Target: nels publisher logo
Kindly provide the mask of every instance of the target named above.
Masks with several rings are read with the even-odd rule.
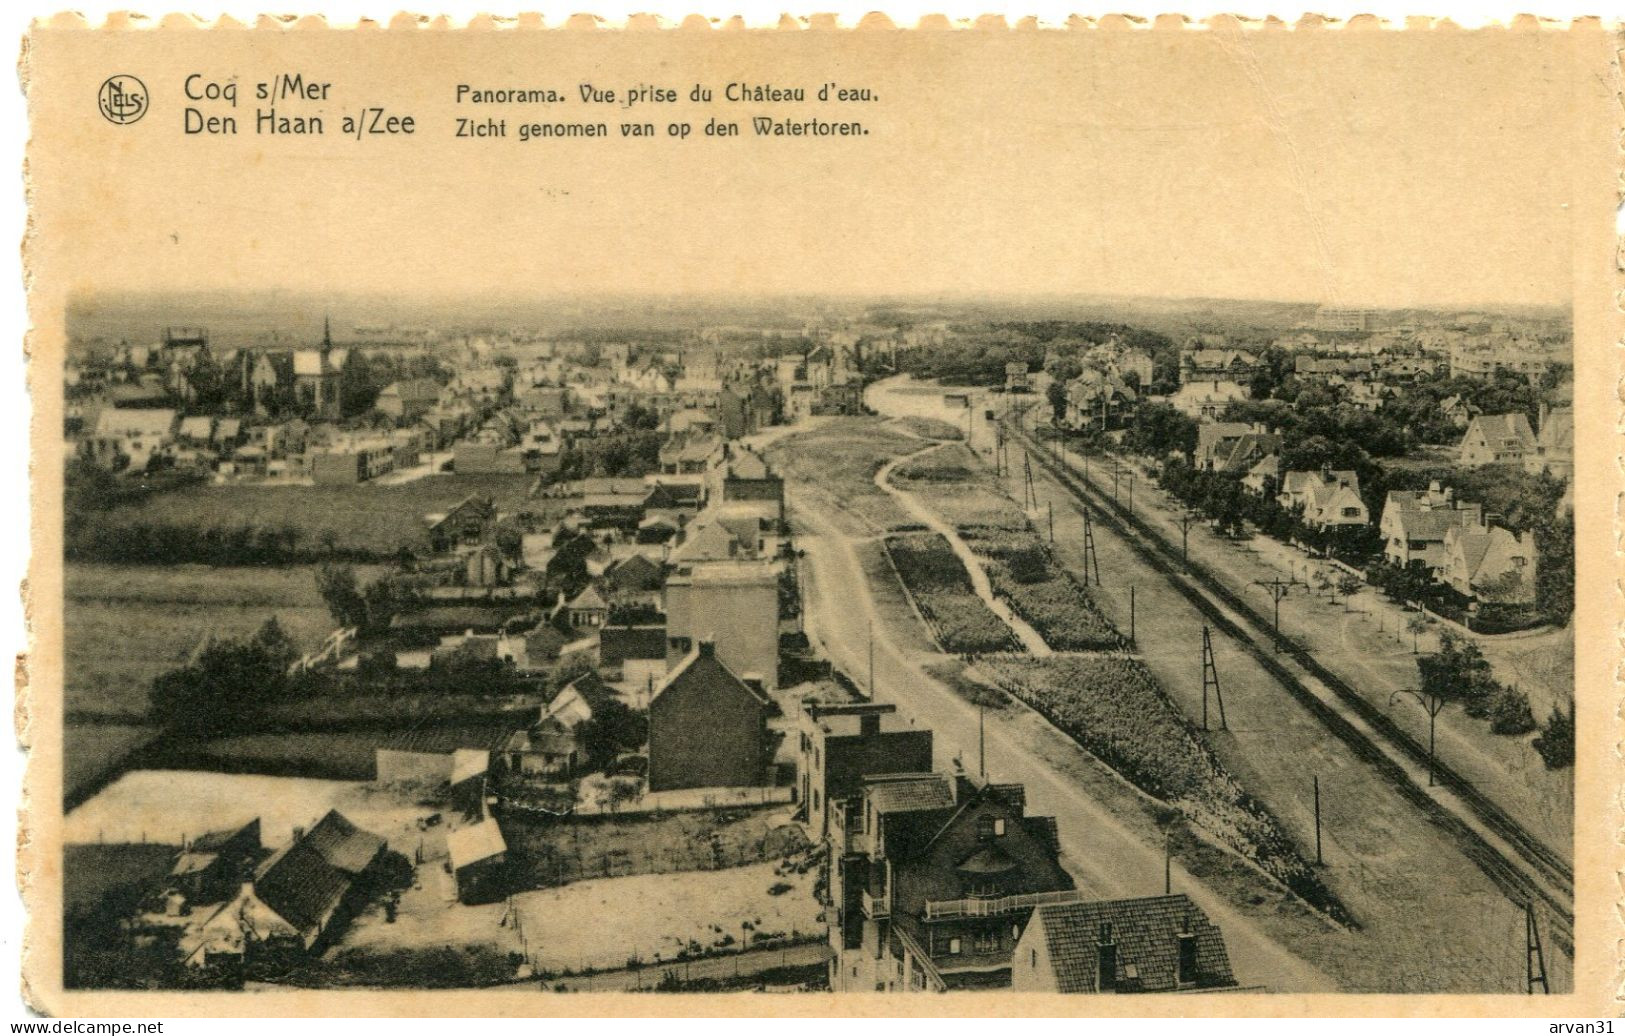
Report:
[[[99,94],[99,109],[107,120],[118,125],[126,125],[136,122],[144,116],[148,107],[148,96],[146,88],[141,80],[131,75],[120,74],[110,77],[102,84]]]

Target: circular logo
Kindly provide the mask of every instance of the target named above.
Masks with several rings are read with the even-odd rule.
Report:
[[[148,96],[146,88],[140,79],[132,75],[120,74],[108,78],[102,85],[99,92],[99,108],[103,116],[112,123],[122,125],[134,123],[143,117],[148,107]]]

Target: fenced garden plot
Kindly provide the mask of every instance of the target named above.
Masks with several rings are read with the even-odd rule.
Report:
[[[886,537],[886,549],[903,583],[943,649],[956,654],[1020,651],[1021,645],[1010,629],[976,594],[964,566],[945,538],[938,533],[913,533]]]
[[[1317,908],[1340,921],[1350,921],[1345,907],[1310,868],[1278,821],[1264,806],[1248,795],[1218,761],[1202,735],[1183,716],[1143,664],[1127,655],[1058,655],[1044,660],[1018,656],[984,659],[978,667],[992,672],[998,685],[1037,711],[1143,792],[1168,803]]]

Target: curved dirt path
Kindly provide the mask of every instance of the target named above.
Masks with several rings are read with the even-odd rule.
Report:
[[[890,480],[891,473],[903,463],[912,461],[949,444],[944,441],[936,441],[920,450],[898,457],[884,465],[874,476],[875,486],[894,498],[913,519],[945,538],[966,569],[976,594],[1014,633],[1028,652],[1037,657],[1050,657],[1054,652],[1037,631],[994,594],[990,581],[979,558],[960,537],[955,527],[944,521],[909,492],[893,485]]]

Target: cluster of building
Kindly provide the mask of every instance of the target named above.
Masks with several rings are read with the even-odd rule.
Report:
[[[110,355],[86,356],[69,368],[66,425],[70,451],[114,470],[140,473],[162,465],[207,471],[218,478],[347,485],[426,465],[471,474],[554,474],[572,446],[627,428],[634,415],[654,415],[660,430],[674,436],[701,430],[736,439],[774,423],[820,413],[854,413],[861,407],[859,335],[819,329],[812,345],[764,359],[726,349],[702,335],[678,348],[515,337],[497,341],[382,343],[361,335],[358,345],[336,346],[329,326],[311,348],[260,347],[213,351],[204,328],[170,328],[156,347],[120,346]],[[436,377],[402,377],[380,387],[367,383],[373,362],[392,370],[434,369]]]
[[[798,801],[810,835],[827,846],[825,906],[831,951],[829,985],[836,992],[911,992],[1001,988],[1070,993],[1195,992],[1237,987],[1221,931],[1186,894],[1168,892],[1140,898],[1103,900],[1078,887],[1062,865],[1057,818],[1030,813],[1024,786],[932,769],[932,733],[901,721],[891,705],[868,702],[836,704],[807,700],[800,715]]]

